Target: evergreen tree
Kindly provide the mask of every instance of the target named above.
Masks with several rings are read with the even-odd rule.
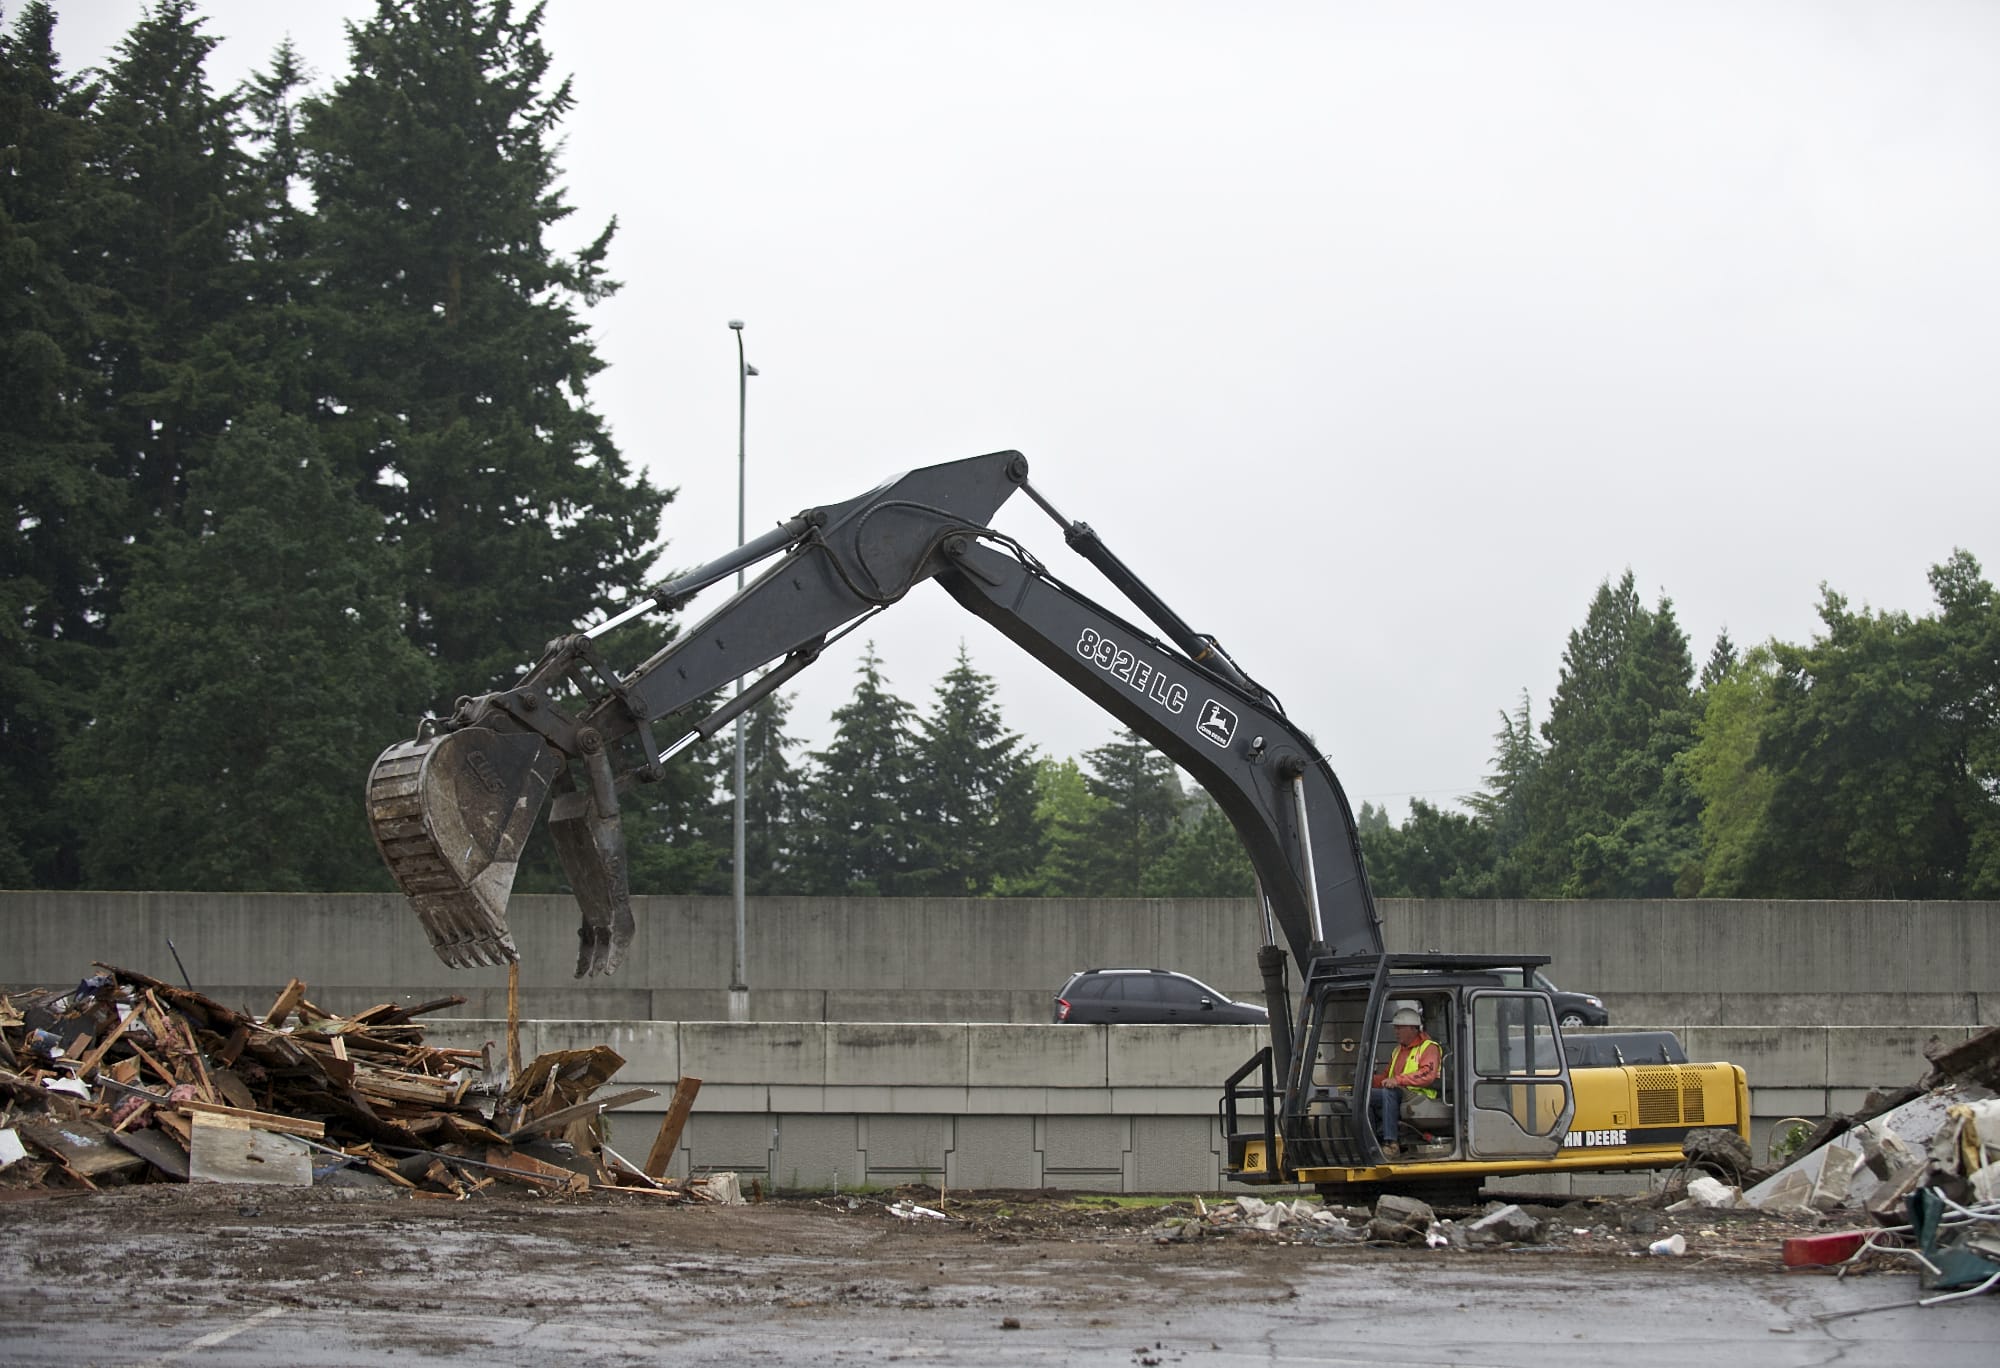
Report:
[[[118,650],[94,702],[95,722],[70,745],[64,759],[65,791],[85,836],[82,871],[88,885],[115,888],[329,890],[387,887],[357,796],[359,779],[382,748],[398,738],[431,690],[428,665],[402,637],[375,515],[332,481],[302,422],[263,415],[238,426],[191,475],[181,527],[164,530],[137,551],[133,583],[111,631]]]
[[[210,90],[204,67],[218,40],[205,34],[192,0],[158,0],[121,43],[95,110],[85,244],[101,329],[91,349],[98,376],[95,423],[118,475],[133,493],[141,523],[133,531],[142,540],[154,521],[172,521],[191,471],[239,409],[248,373],[231,342],[248,283],[239,253],[245,232],[251,171],[238,143],[238,98]]]
[[[506,681],[543,643],[643,582],[660,512],[670,496],[630,470],[588,400],[587,383],[602,367],[578,310],[615,289],[604,268],[611,226],[573,257],[551,252],[545,237],[570,211],[557,184],[557,130],[573,101],[567,80],[548,90],[549,56],[540,40],[541,6],[520,14],[504,0],[381,0],[372,19],[349,28],[350,70],[328,95],[305,102],[299,140],[317,211],[316,361],[326,446],[359,489],[385,513],[404,560],[407,632],[462,690]]]
[[[670,773],[685,760],[688,782],[700,785],[699,801],[674,801],[656,785],[640,791],[648,799],[648,829],[669,864],[649,891],[730,894],[734,888],[734,727],[728,727],[707,746],[694,748],[670,763]],[[806,891],[798,860],[803,777],[787,753],[796,743],[784,730],[793,705],[786,696],[775,694],[759,702],[745,718],[745,892],[749,897]],[[718,695],[711,705],[721,705],[727,695]]]
[[[1700,675],[1699,688],[1704,693],[1716,682],[1725,677],[1738,662],[1739,654],[1725,627],[1719,633]]]
[[[1135,733],[1124,729],[1109,742],[1085,753],[1090,791],[1104,803],[1092,816],[1087,834],[1086,867],[1081,871],[1082,896],[1138,896],[1148,869],[1162,857],[1171,842],[1185,802],[1174,764]]]
[[[993,700],[994,680],[974,669],[962,642],[956,663],[938,684],[931,713],[917,723],[910,814],[914,819],[913,870],[902,886],[907,893],[949,896],[986,896],[1002,881],[1019,879],[1037,866],[1041,854],[1035,820],[1034,755],[1017,734],[1006,730]]]
[[[1528,882],[1520,857],[1530,833],[1529,805],[1543,757],[1532,722],[1530,700],[1524,689],[1515,714],[1500,714],[1502,728],[1493,735],[1496,743],[1493,766],[1481,790],[1467,800],[1475,817],[1491,834],[1494,896],[1522,897]]]
[[[1547,745],[1528,795],[1528,837],[1519,849],[1529,893],[1545,896],[1648,897],[1683,891],[1699,871],[1698,816],[1690,789],[1672,762],[1693,740],[1692,660],[1668,599],[1649,612],[1640,602],[1629,569],[1616,587],[1602,583],[1581,629],[1571,634],[1555,698],[1542,731]]]
[[[1256,891],[1256,874],[1233,824],[1205,790],[1195,789],[1189,813],[1183,815],[1161,855],[1148,867],[1141,879],[1139,892],[1146,897],[1252,897]]]
[[[242,142],[250,163],[244,191],[246,226],[239,252],[245,299],[230,343],[238,354],[255,362],[246,382],[245,397],[296,414],[320,414],[319,396],[312,385],[313,332],[317,291],[313,214],[300,202],[306,177],[298,131],[308,74],[289,38],[276,49],[268,68],[253,75],[242,90]]]
[[[0,292],[0,491],[12,514],[0,535],[0,581],[9,609],[0,620],[0,886],[73,886],[78,869],[74,835],[61,819],[55,797],[57,758],[66,739],[82,721],[104,638],[110,577],[128,531],[125,483],[113,475],[84,398],[94,389],[86,362],[90,341],[100,330],[93,296],[78,278],[93,89],[62,74],[54,50],[55,15],[46,3],[29,3],[0,35],[0,274],[8,286]]]
[[[811,753],[812,767],[805,786],[802,831],[802,878],[806,891],[814,894],[895,896],[901,892],[912,865],[914,834],[906,805],[914,763],[913,706],[890,692],[872,643],[867,646],[852,699],[831,714],[836,730],[827,750]]]
[[[745,736],[746,773],[745,804],[746,893],[755,896],[800,892],[803,884],[794,834],[803,803],[803,776],[788,755],[796,742],[785,730],[793,706],[791,698],[775,693],[760,703],[749,715]]]

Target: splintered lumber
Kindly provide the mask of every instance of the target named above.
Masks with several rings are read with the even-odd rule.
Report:
[[[122,1131],[113,1133],[113,1140],[122,1147],[141,1157],[166,1176],[181,1181],[187,1181],[189,1177],[189,1154],[165,1132],[154,1127],[126,1132]]]
[[[85,1119],[60,1120],[50,1116],[20,1121],[17,1127],[20,1136],[58,1160],[78,1177],[88,1179],[145,1166],[146,1161],[119,1146],[107,1127]]]
[[[519,964],[517,959],[509,964],[508,978],[507,1033],[506,1062],[507,1076],[510,1080],[518,1078],[521,1070],[521,1059],[519,1041]]]
[[[132,1010],[78,1063],[78,1077],[88,1078],[93,1075],[112,1046],[122,1038],[138,1014]]]
[[[502,1138],[508,1142],[525,1135],[556,1129],[582,1118],[594,1117],[604,1111],[655,1097],[657,1093],[650,1089],[640,1088],[618,1093],[607,1097],[591,1099],[536,1117],[505,1133]]]
[[[211,1116],[229,1118],[253,1128],[321,1140],[325,1134],[325,1125],[320,1122],[196,1101],[189,1100],[175,1103],[177,1110],[192,1116]]]
[[[586,1175],[521,1154],[496,1148],[487,1150],[484,1162],[502,1177],[534,1186],[559,1188],[576,1192],[587,1191],[591,1183]]]
[[[683,1076],[677,1082],[674,1093],[643,1167],[644,1174],[653,1179],[665,1178],[702,1081],[699,1077]]]
[[[371,1097],[423,1106],[444,1108],[454,1105],[459,1091],[459,1083],[453,1079],[375,1068],[358,1064],[354,1067],[351,1086],[357,1091]]]
[[[292,977],[278,996],[263,1018],[263,1024],[274,1028],[280,1026],[304,998],[307,988],[305,981]]]

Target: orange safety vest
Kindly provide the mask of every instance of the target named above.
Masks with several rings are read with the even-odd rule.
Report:
[[[1426,1050],[1437,1051],[1441,1071],[1441,1049],[1436,1041],[1424,1036],[1412,1046],[1406,1047],[1399,1045],[1395,1047],[1387,1074],[1392,1078],[1402,1075],[1415,1074],[1424,1062]],[[1439,1095],[1437,1088],[1410,1087],[1403,1090],[1409,1094],[1434,1099]]]

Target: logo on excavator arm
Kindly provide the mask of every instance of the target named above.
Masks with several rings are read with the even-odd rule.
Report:
[[[1197,729],[1203,737],[1217,746],[1227,748],[1238,724],[1238,715],[1213,699],[1207,699],[1197,724]]]

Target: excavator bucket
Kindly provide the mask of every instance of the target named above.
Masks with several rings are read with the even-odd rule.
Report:
[[[519,958],[504,915],[522,849],[562,764],[562,755],[537,736],[472,727],[390,747],[377,760],[368,777],[368,813],[376,843],[396,882],[410,900],[438,956],[452,968],[513,963]]]
[[[614,972],[635,934],[635,920],[630,903],[627,863],[618,808],[613,797],[600,804],[587,789],[559,792],[551,808],[549,831],[582,915],[576,977]],[[610,792],[608,768],[602,776],[607,796]]]

